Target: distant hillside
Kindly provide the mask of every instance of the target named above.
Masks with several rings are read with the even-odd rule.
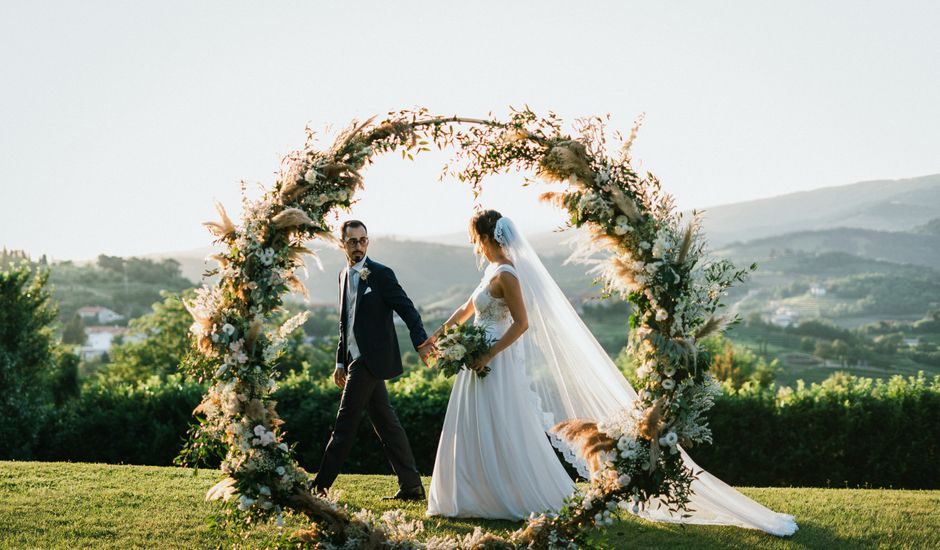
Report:
[[[452,245],[378,237],[372,240],[369,250],[370,257],[393,268],[402,285],[417,304],[424,307],[454,307],[466,299],[479,282],[481,275],[471,248],[466,245]],[[539,252],[548,269],[568,296],[577,302],[599,293],[592,283],[592,278],[586,274],[587,267],[582,265],[563,265],[569,249],[558,244],[546,243]],[[337,275],[346,264],[342,251],[330,248],[323,248],[317,251],[324,268],[321,272],[313,260],[307,262],[309,277],[305,280],[312,303],[331,303],[337,300]],[[214,262],[205,262],[204,258],[214,251],[210,248],[155,255],[151,258],[172,258],[180,263],[183,274],[195,282],[200,280],[203,272],[212,267]]]
[[[704,228],[715,256],[731,258],[741,265],[757,261],[760,268],[750,283],[732,290],[728,302],[742,301],[739,311],[765,311],[800,300],[817,305],[804,308],[802,313],[843,318],[881,313],[896,315],[923,315],[925,304],[937,301],[933,296],[916,300],[916,293],[933,292],[940,267],[940,174],[918,178],[864,182],[715,207],[706,212]],[[421,241],[374,236],[369,256],[394,268],[405,288],[419,306],[452,308],[466,298],[479,281],[480,275],[465,234],[456,232]],[[599,294],[584,265],[563,265],[571,249],[567,242],[576,231],[529,234],[529,238],[568,297],[577,303]],[[322,271],[309,261],[309,276],[306,282],[313,303],[334,303],[337,299],[336,276],[345,263],[339,250],[321,249]],[[177,259],[185,276],[196,282],[210,265],[203,260],[213,249],[157,255]],[[888,308],[886,294],[877,289],[877,284],[892,285],[905,292],[902,308]],[[813,285],[843,290],[819,299],[800,298]],[[845,277],[872,277],[847,282]]]
[[[854,228],[836,228],[810,231],[801,231],[743,242],[734,242],[714,251],[716,255],[746,262],[772,258],[790,252],[800,251],[809,253],[842,252],[869,259],[940,268],[940,233],[919,232],[882,231]]]
[[[788,194],[780,196],[706,208],[704,228],[714,246],[722,246],[731,242],[803,231],[845,227],[884,231],[906,231],[940,217],[940,173],[918,178],[870,181]]]

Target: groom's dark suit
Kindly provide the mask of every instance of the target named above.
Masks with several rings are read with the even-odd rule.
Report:
[[[397,312],[407,326],[415,349],[427,339],[420,316],[390,268],[366,258],[363,266],[368,272],[367,278],[360,275],[356,294],[352,332],[360,355],[353,359],[347,337],[349,330],[348,268],[340,274],[340,294],[341,298],[340,335],[336,363],[346,367],[347,377],[333,431],[314,482],[317,488],[329,488],[334,481],[351,449],[363,411],[367,410],[376,433],[379,437],[402,489],[407,490],[421,487],[421,482],[407,436],[390,403],[384,381],[403,373],[399,346],[393,322],[392,312]]]

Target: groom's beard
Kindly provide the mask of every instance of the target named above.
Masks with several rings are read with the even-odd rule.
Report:
[[[355,251],[350,253],[350,266],[360,262],[365,256],[365,252]]]

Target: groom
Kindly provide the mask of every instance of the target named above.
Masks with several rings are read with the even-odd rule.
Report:
[[[406,433],[390,403],[385,381],[403,373],[398,342],[392,319],[392,311],[396,311],[409,329],[411,340],[425,363],[433,348],[426,334],[419,314],[399,283],[391,269],[366,257],[369,241],[366,227],[361,221],[351,220],[343,224],[341,230],[342,245],[349,265],[340,275],[340,337],[333,380],[343,391],[333,431],[311,489],[322,495],[332,485],[352,447],[363,411],[368,411],[370,419],[398,479],[399,491],[387,499],[424,500],[425,494]]]

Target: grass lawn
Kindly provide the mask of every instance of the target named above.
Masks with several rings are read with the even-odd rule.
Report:
[[[0,462],[0,548],[214,548],[224,541],[213,536],[206,521],[213,507],[202,499],[206,491],[216,480],[219,472],[203,470],[194,476],[191,470],[172,468],[61,463]],[[801,529],[790,539],[780,539],[755,531],[726,527],[688,526],[652,523],[630,516],[597,534],[601,547],[615,548],[940,548],[940,491],[866,490],[795,488],[741,488],[744,493],[774,509],[794,514]],[[394,479],[389,476],[344,475],[339,478],[336,487],[343,491],[343,501],[355,507],[369,507],[379,512],[390,507],[379,498],[394,491]],[[431,519],[425,522],[427,533],[468,533],[476,526],[505,531],[519,526],[513,522]],[[270,526],[248,540],[248,547],[262,547],[274,540],[276,530]],[[421,502],[402,506],[409,516],[422,519],[425,507]],[[301,525],[300,518],[289,519],[288,528]]]

